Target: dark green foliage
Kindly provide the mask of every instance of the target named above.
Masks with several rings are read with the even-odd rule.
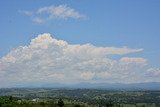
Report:
[[[114,104],[112,100],[110,98],[109,101],[106,103],[106,107],[113,107]]]
[[[9,98],[9,99],[12,103],[13,98],[11,95]]]
[[[16,107],[17,106],[17,102],[13,101],[12,98],[13,97],[1,97],[0,100],[0,107]]]
[[[64,103],[62,99],[60,98],[58,102],[58,106],[61,107],[65,106],[64,105]]]
[[[82,107],[78,104],[77,104],[73,107]]]
[[[43,102],[41,102],[38,104],[44,106],[46,104]]]
[[[74,89],[76,90],[70,89],[51,89],[48,88],[44,89],[9,89],[1,91],[3,89],[0,89],[0,107],[160,107],[160,91],[124,91],[126,92],[120,91],[112,91],[104,90],[84,89]],[[1,97],[5,95],[8,95],[8,97]],[[35,99],[39,99],[35,101],[32,100]],[[60,99],[59,98],[64,98],[62,99],[64,100]]]

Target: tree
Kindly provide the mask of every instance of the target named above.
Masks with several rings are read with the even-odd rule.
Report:
[[[145,105],[142,105],[142,107],[145,107]]]
[[[113,107],[113,101],[111,99],[106,103],[106,107]]]
[[[79,106],[81,105],[77,104],[73,107],[81,107]]]
[[[13,98],[11,95],[9,98],[9,99],[12,103]]]
[[[58,106],[61,107],[65,106],[64,105],[64,103],[62,99],[60,98],[58,102]]]

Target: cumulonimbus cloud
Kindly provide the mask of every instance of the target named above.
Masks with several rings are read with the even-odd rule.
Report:
[[[0,59],[0,80],[4,83],[0,83],[1,87],[18,84],[45,83],[67,83],[90,82],[97,82],[118,83],[116,82],[125,83],[143,82],[150,81],[160,81],[157,76],[151,75],[151,71],[155,73],[155,70],[149,68],[147,64],[147,60],[143,58],[132,57],[128,57],[127,58],[127,54],[144,51],[142,49],[134,49],[126,47],[119,47],[121,48],[113,47],[98,47],[91,44],[82,44],[84,45],[76,44],[70,44],[63,40],[58,40],[56,39],[48,33],[44,33],[37,36],[36,38],[32,39],[29,45],[23,46],[18,47],[12,50],[6,55]],[[121,55],[126,56],[116,60],[109,58],[108,55]]]

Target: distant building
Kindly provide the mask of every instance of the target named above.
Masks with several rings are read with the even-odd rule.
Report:
[[[34,102],[37,102],[39,99],[40,98],[36,98],[31,100]]]

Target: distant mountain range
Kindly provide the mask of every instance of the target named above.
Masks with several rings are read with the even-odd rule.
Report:
[[[97,89],[112,90],[127,90],[125,91],[129,90],[127,91],[132,90],[160,90],[160,82],[151,82],[147,83],[134,83],[130,84],[114,83],[85,83],[69,84],[62,84],[56,83],[50,84],[52,83],[48,84],[39,85],[41,84],[38,85],[37,83],[36,85],[24,86],[23,87],[30,88],[63,88],[68,89],[66,88],[73,89]],[[16,86],[18,87],[22,87],[22,86]]]
[[[136,83],[130,84],[114,83],[82,83],[71,86],[74,88],[87,88],[91,89],[89,88],[94,89],[104,89],[113,90],[111,89],[116,90],[160,90],[160,81],[159,83],[157,82],[152,82],[148,83]]]

